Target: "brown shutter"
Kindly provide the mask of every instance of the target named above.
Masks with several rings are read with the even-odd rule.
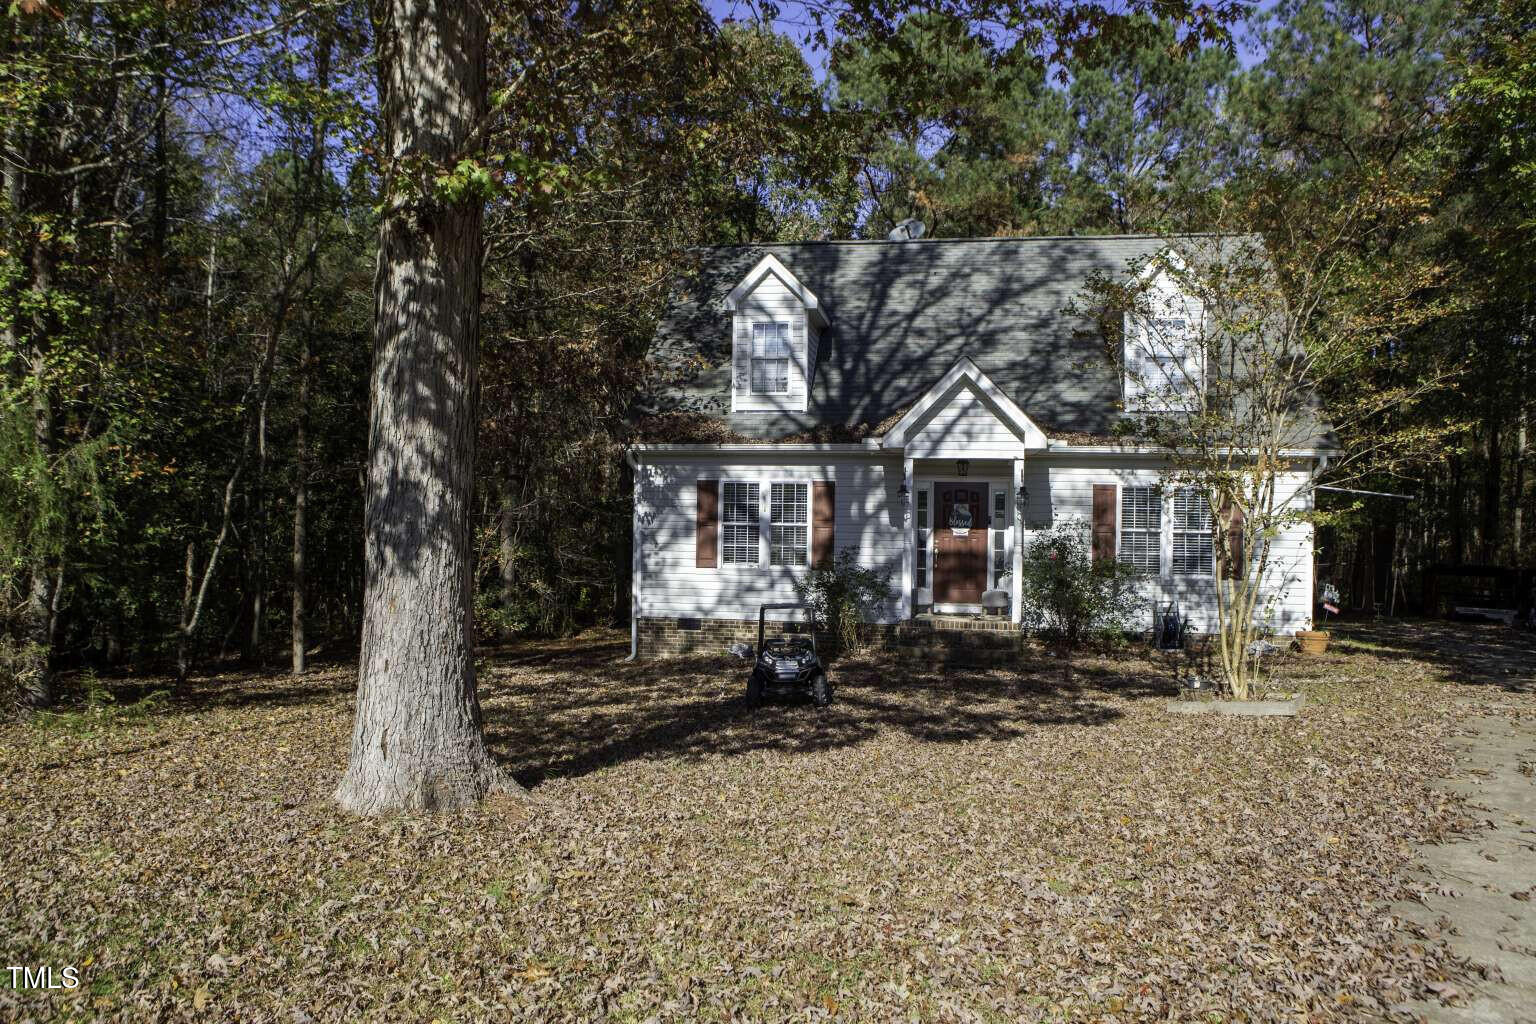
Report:
[[[835,540],[835,481],[818,481],[812,483],[812,542],[811,555],[813,567],[829,566],[833,563]]]
[[[1113,484],[1093,484],[1092,558],[1094,562],[1113,561],[1116,553],[1116,522],[1117,518],[1116,497],[1117,487]]]
[[[1243,540],[1244,512],[1229,502],[1223,505],[1219,521],[1220,527],[1225,529],[1227,536],[1227,549],[1231,560],[1224,566],[1224,575],[1230,579],[1240,578],[1246,574],[1246,564]]]
[[[696,555],[696,568],[718,568],[719,504],[719,480],[697,480]]]

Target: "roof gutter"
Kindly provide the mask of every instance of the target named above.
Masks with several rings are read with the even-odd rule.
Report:
[[[746,443],[739,442],[723,443],[639,443],[628,446],[626,454],[652,452],[674,454],[686,454],[690,453],[711,454],[782,452],[798,452],[840,454],[864,454],[880,450],[880,439],[875,438],[857,443],[780,443],[769,441]]]
[[[1060,442],[1051,442],[1045,451],[1054,454],[1126,455],[1168,455],[1191,454],[1190,450],[1171,449],[1159,446],[1133,445],[1076,445]],[[1338,453],[1338,449],[1320,448],[1281,449],[1279,456],[1285,458],[1313,458],[1326,459]],[[1224,454],[1231,454],[1232,450],[1228,449]]]

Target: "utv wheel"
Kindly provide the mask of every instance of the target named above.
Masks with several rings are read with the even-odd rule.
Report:
[[[811,693],[814,704],[819,707],[826,707],[831,701],[831,689],[826,673],[820,673],[813,678],[812,682]]]
[[[746,698],[748,706],[755,707],[762,703],[763,691],[761,682],[755,673],[749,677],[747,684]]]

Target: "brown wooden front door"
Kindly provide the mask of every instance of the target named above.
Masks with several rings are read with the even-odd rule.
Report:
[[[983,484],[950,483],[938,485],[937,518],[934,525],[934,602],[944,604],[979,604],[986,586],[988,521],[987,486]]]

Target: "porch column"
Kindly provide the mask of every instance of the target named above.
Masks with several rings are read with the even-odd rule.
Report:
[[[902,488],[907,496],[901,502],[900,513],[902,517],[904,541],[902,552],[902,587],[899,605],[899,618],[903,621],[911,619],[914,611],[913,592],[915,577],[915,537],[913,507],[915,500],[914,459],[903,456]]]
[[[1010,607],[1012,623],[1019,624],[1022,620],[1022,609],[1021,604],[1022,588],[1023,536],[1024,510],[1017,500],[1023,481],[1024,459],[1021,455],[1012,460],[1012,490],[1008,504],[1013,510],[1013,533]]]

